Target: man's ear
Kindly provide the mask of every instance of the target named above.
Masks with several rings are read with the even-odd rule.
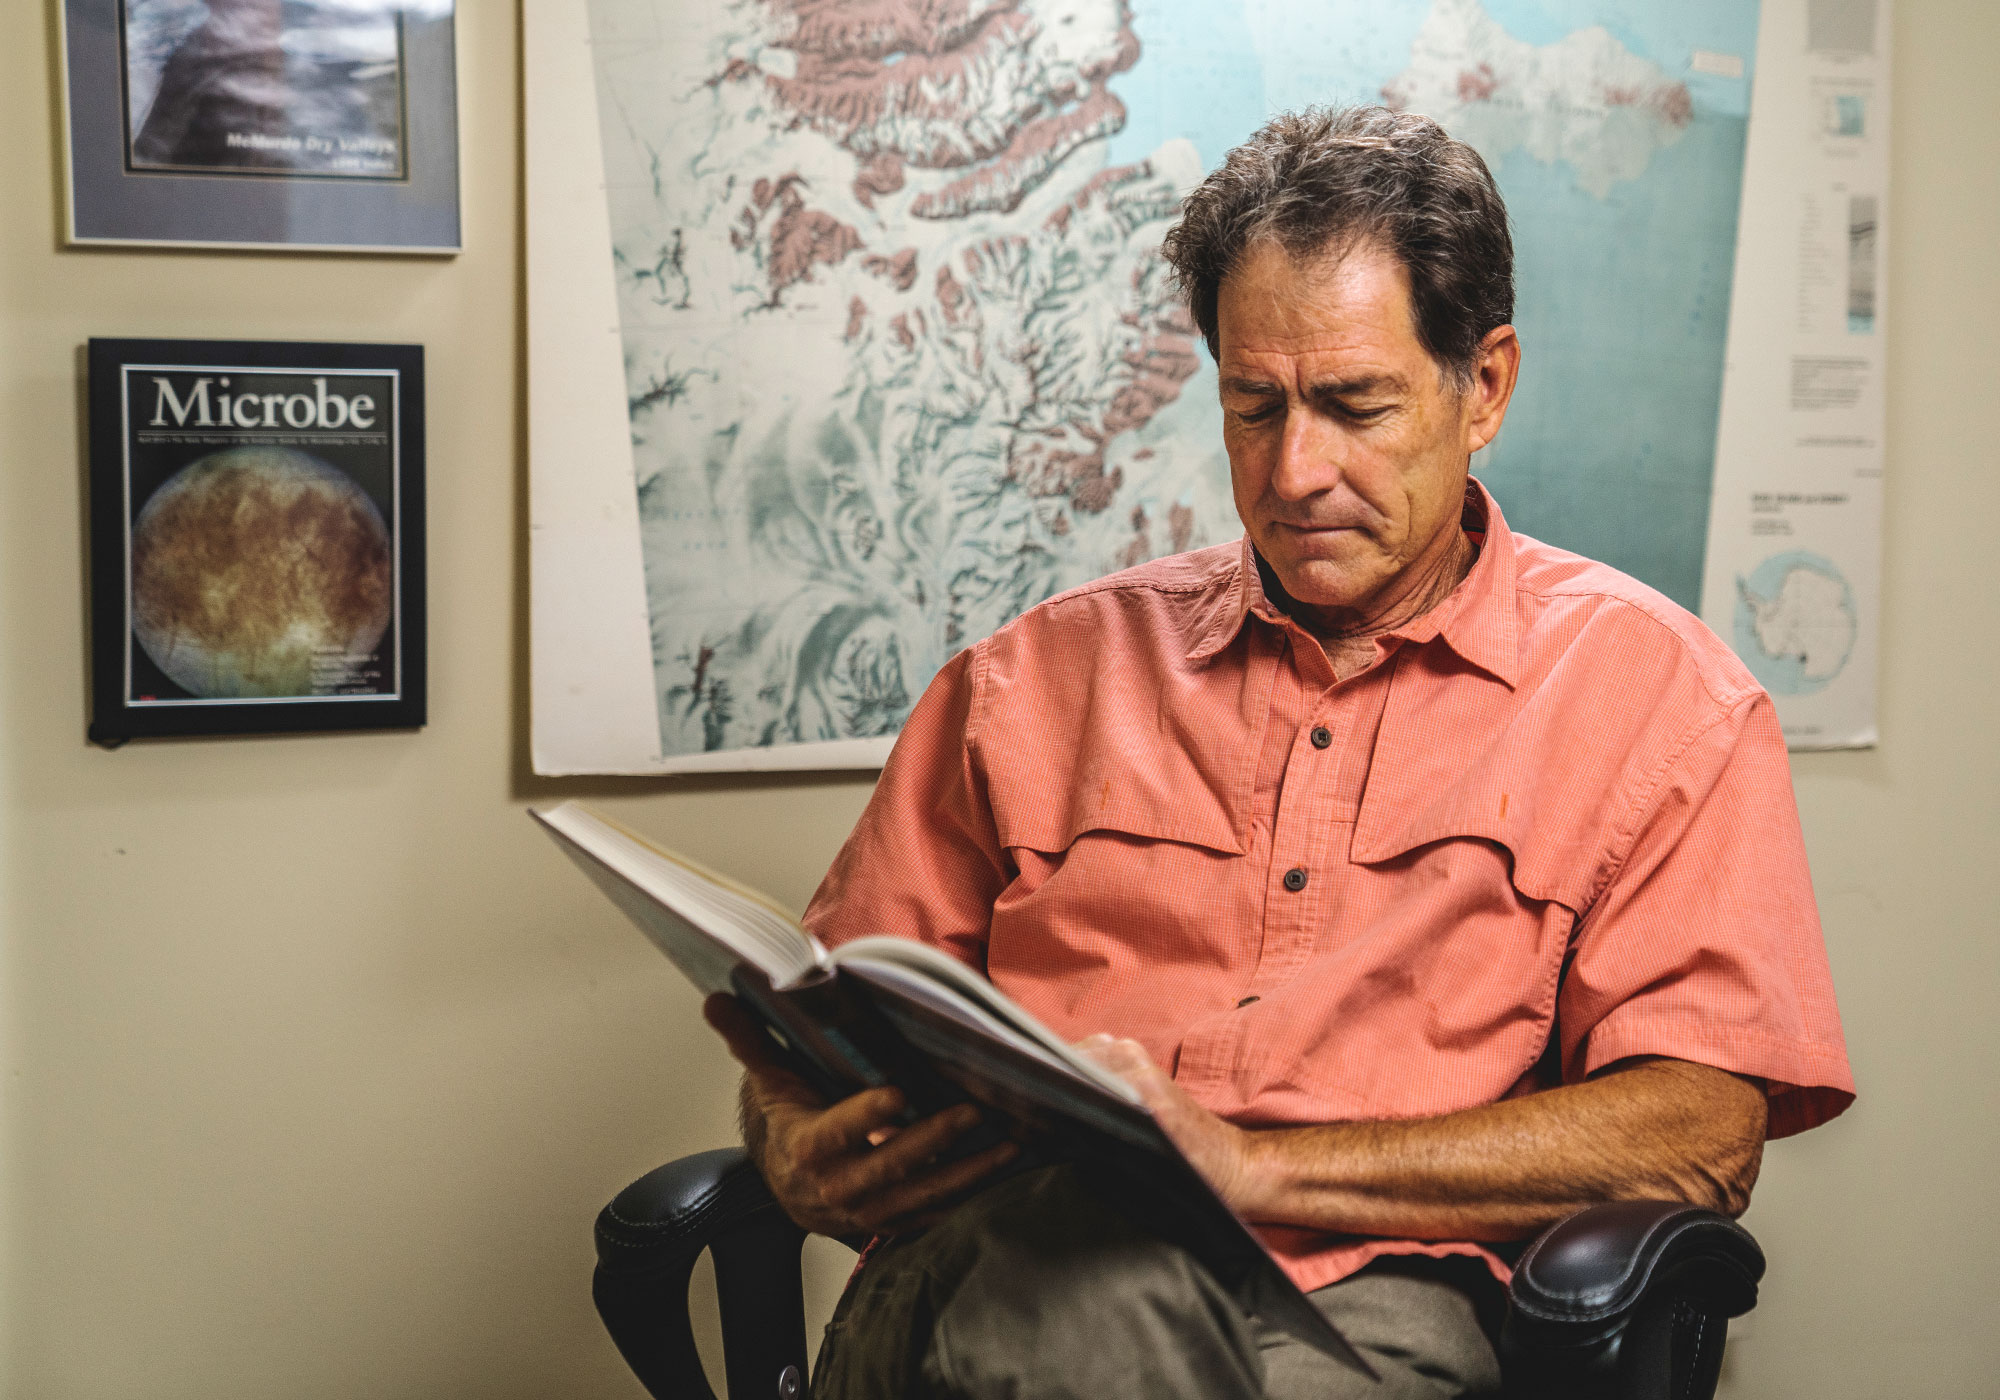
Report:
[[[1495,328],[1483,338],[1471,385],[1466,391],[1466,449],[1469,455],[1487,446],[1499,432],[1518,378],[1521,348],[1515,328],[1510,324]]]

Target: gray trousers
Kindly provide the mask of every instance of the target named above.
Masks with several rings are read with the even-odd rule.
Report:
[[[1373,1268],[1309,1295],[1381,1376],[1377,1381],[1250,1317],[1188,1254],[1138,1229],[1097,1200],[1069,1168],[1029,1171],[984,1191],[927,1233],[880,1244],[848,1288],[827,1330],[812,1380],[815,1400],[1170,1400],[1430,1400],[1498,1394],[1498,1364],[1468,1295],[1418,1266]]]

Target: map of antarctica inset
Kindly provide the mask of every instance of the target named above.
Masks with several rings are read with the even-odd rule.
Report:
[[[1055,591],[1157,556],[1237,537],[1211,362],[1172,291],[1157,250],[1183,192],[1276,109],[1371,100],[1433,115],[1486,155],[1514,214],[1525,368],[1504,434],[1475,464],[1519,530],[1625,568],[1691,608],[1699,604],[1758,11],[1756,0],[1432,0],[1428,3],[1158,0],[591,0],[590,11],[663,754],[890,735],[950,655]],[[1771,624],[1778,673],[1810,685],[1828,663],[1820,597],[1758,572],[1745,595],[1820,621]]]
[[[1812,695],[1826,688],[1844,670],[1858,634],[1859,622],[1854,596],[1844,575],[1831,561],[1809,552],[1791,551],[1766,559],[1747,577],[1738,580],[1732,643],[1759,682],[1775,696]]]

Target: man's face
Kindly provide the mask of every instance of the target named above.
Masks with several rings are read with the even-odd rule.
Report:
[[[1453,555],[1469,457],[1497,433],[1512,386],[1518,351],[1511,327],[1493,332],[1471,389],[1452,387],[1416,335],[1406,270],[1392,253],[1365,241],[1335,259],[1295,260],[1276,243],[1256,243],[1218,289],[1219,375],[1225,439],[1237,509],[1254,544],[1312,625],[1331,632],[1361,630],[1389,614]]]

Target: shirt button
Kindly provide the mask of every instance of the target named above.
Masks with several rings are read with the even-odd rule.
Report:
[[[1236,1004],[1238,1009],[1241,1009],[1259,1001],[1260,997],[1254,994],[1245,996]]]
[[[1323,750],[1330,746],[1332,739],[1330,731],[1325,726],[1317,726],[1311,731],[1310,738],[1314,747]]]
[[[1288,891],[1297,892],[1304,888],[1308,878],[1306,870],[1301,867],[1294,867],[1286,872],[1283,878],[1283,884]]]

